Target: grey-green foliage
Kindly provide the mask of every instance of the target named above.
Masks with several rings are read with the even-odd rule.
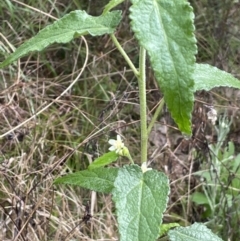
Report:
[[[196,174],[201,177],[202,183],[201,190],[200,188],[191,195],[191,198],[194,203],[204,206],[205,210],[202,215],[202,218],[209,220],[208,224],[213,230],[221,235],[224,239],[228,239],[228,234],[224,232],[225,228],[230,225],[236,230],[232,232],[235,238],[240,234],[237,223],[238,221],[240,212],[238,211],[240,207],[239,200],[240,202],[240,154],[236,154],[234,144],[230,142],[225,146],[225,141],[230,130],[231,123],[226,116],[224,116],[219,118],[219,124],[215,128],[217,135],[217,142],[209,145],[210,154],[209,161],[210,165],[203,164],[201,169],[204,169]],[[230,214],[231,219],[227,218]]]

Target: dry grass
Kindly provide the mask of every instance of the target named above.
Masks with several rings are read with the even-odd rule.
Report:
[[[1,145],[1,225],[0,240],[25,240],[117,240],[116,220],[114,213],[110,196],[102,195],[71,187],[53,186],[53,179],[66,172],[85,169],[89,163],[97,156],[107,150],[106,140],[117,131],[121,133],[123,124],[125,129],[132,125],[130,119],[126,125],[126,118],[137,101],[129,99],[129,95],[135,95],[136,91],[130,85],[126,77],[134,78],[127,68],[119,72],[113,65],[116,60],[112,61],[111,56],[114,50],[107,37],[103,37],[98,41],[107,43],[96,50],[94,46],[88,54],[86,45],[79,39],[63,46],[51,46],[48,51],[23,58],[17,64],[1,71],[1,100],[0,111],[2,136]],[[3,18],[7,23],[3,27],[3,37],[2,45],[7,52],[11,51],[11,43],[16,46],[32,35],[32,31],[49,23],[51,16],[64,13],[60,7],[60,2],[53,5],[50,1],[45,1],[40,8],[32,2],[28,2],[32,7],[13,4],[12,13],[6,3],[3,9],[4,14]],[[21,28],[21,33],[13,27],[9,30],[9,24],[7,15],[14,15],[16,19],[11,24],[18,20],[24,21],[24,16],[30,23],[27,29]],[[66,90],[84,68],[84,71],[71,89]],[[82,220],[86,219],[87,211],[92,215],[91,222],[87,223]],[[120,93],[120,88],[125,88],[128,83],[130,87],[126,90],[125,97]],[[83,65],[86,55],[89,60],[87,66]],[[88,38],[88,44],[95,40]],[[16,33],[18,40],[14,42]],[[122,114],[118,115],[121,108]],[[124,106],[124,100],[128,105]],[[45,16],[50,16],[47,20]]]
[[[65,45],[53,45],[45,51],[22,58],[20,62],[0,71],[0,135],[5,136],[0,141],[0,240],[42,241],[89,240],[118,240],[117,223],[110,195],[104,195],[69,186],[53,186],[53,180],[64,173],[85,169],[93,159],[107,150],[107,140],[118,133],[122,133],[135,161],[139,159],[139,110],[136,79],[113,46],[108,36],[97,38],[86,37],[90,52],[80,38]],[[153,167],[166,172],[171,180],[171,196],[165,220],[188,224],[194,221],[203,221],[201,207],[194,206],[190,199],[190,194],[201,185],[193,175],[207,159],[208,150],[202,140],[215,141],[214,131],[206,117],[207,108],[204,106],[213,104],[222,112],[228,110],[229,114],[234,116],[234,129],[231,134],[235,145],[240,144],[237,138],[239,109],[239,95],[237,91],[229,93],[224,90],[198,94],[194,111],[193,126],[194,137],[190,140],[185,140],[177,130],[167,111],[156,124],[150,138],[149,155]],[[14,0],[1,2],[0,14],[2,22],[0,49],[2,56],[12,51],[12,46],[18,46],[52,20],[52,16],[59,18],[64,14],[81,6],[96,14],[94,7],[77,1],[27,1],[26,7]],[[197,13],[196,23],[200,49],[199,59],[206,62],[218,61],[216,41],[212,36],[204,36],[204,27],[200,26],[207,14],[196,0],[195,4]],[[225,70],[232,70],[238,77],[239,73],[236,67],[238,63],[237,48],[233,49],[239,36],[235,35],[230,40],[228,47],[222,45],[220,55],[229,56],[230,61],[214,62],[219,66],[223,66]],[[137,49],[133,38],[127,35],[128,21],[122,23],[124,30],[117,33],[120,41],[132,58],[137,63]],[[148,91],[149,117],[158,103],[160,96],[152,73],[148,71]],[[84,66],[84,70],[73,87],[68,90],[69,86],[82,71]],[[92,216],[90,222],[84,222],[89,212]],[[128,2],[121,6],[126,14]],[[229,11],[235,13],[233,6],[229,5]],[[126,163],[124,159],[119,161],[116,165]],[[229,20],[234,27],[234,17]],[[86,67],[84,61],[87,56],[88,60]],[[13,131],[17,125],[21,126]],[[224,36],[229,36],[227,31]]]

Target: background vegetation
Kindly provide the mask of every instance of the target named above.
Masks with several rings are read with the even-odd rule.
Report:
[[[135,160],[139,155],[140,141],[139,113],[137,81],[121,56],[115,49],[108,36],[96,38],[87,37],[90,53],[88,65],[81,78],[74,88],[59,100],[54,101],[67,87],[81,70],[86,52],[85,46],[79,38],[66,45],[53,45],[41,53],[35,53],[0,71],[0,136],[36,113],[49,103],[54,102],[49,108],[14,132],[9,134],[0,140],[0,240],[55,240],[118,240],[116,217],[110,195],[101,195],[78,188],[59,186],[53,186],[53,179],[65,173],[85,169],[93,160],[108,149],[107,140],[121,133]],[[222,88],[207,92],[197,93],[193,116],[193,138],[185,139],[177,129],[166,108],[155,125],[149,139],[149,158],[152,167],[167,173],[171,181],[171,194],[164,221],[178,222],[182,225],[188,225],[194,222],[204,222],[216,233],[226,240],[238,240],[240,236],[240,194],[239,149],[240,139],[239,108],[240,94],[238,90]],[[239,65],[240,58],[239,3],[231,0],[207,1],[191,1],[196,17],[195,21],[199,52],[197,56],[198,62],[212,64],[240,78]],[[0,61],[22,43],[54,20],[75,9],[82,9],[93,15],[99,15],[107,1],[57,0],[32,1],[2,0],[0,4]],[[136,43],[129,29],[129,22],[126,18],[119,28],[117,36],[134,63],[138,63],[138,51]],[[147,73],[147,94],[150,119],[161,97],[152,73],[148,68]],[[214,106],[218,111],[220,119],[214,127],[207,117],[209,106]],[[125,1],[120,7],[124,15],[128,14],[129,1]],[[123,158],[115,165],[121,165],[127,161]],[[223,129],[222,122],[226,125]]]

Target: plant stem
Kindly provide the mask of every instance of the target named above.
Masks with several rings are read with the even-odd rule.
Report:
[[[130,154],[130,152],[128,156],[128,157],[132,165],[133,163],[134,165],[134,162]]]
[[[116,47],[122,55],[128,64],[129,66],[132,70],[136,77],[139,78],[139,71],[137,70],[132,62],[120,44],[116,38],[114,34],[110,34],[110,36],[112,40]]]
[[[137,70],[128,56],[114,35],[115,34],[110,34],[110,36],[113,42],[128,64],[137,78],[138,80],[139,91],[140,107],[141,137],[141,163],[146,162],[147,160],[147,145],[148,141],[147,124],[147,117],[146,90],[146,76],[145,69],[146,55],[146,51],[144,48],[140,47],[139,63],[139,71]]]
[[[165,101],[164,103],[164,99],[163,97],[160,101],[160,102],[153,116],[153,118],[152,118],[147,130],[148,135],[149,135],[152,129],[152,128],[158,117],[163,108]]]
[[[140,108],[141,136],[141,163],[146,162],[147,160],[147,146],[148,142],[147,123],[147,113],[146,94],[146,75],[145,70],[146,54],[146,50],[142,47],[140,47],[139,64],[139,75],[138,82],[139,90]]]

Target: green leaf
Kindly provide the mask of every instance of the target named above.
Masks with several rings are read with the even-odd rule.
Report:
[[[14,61],[33,51],[40,51],[48,46],[53,43],[65,43],[70,42],[73,38],[88,34],[93,36],[97,36],[105,34],[109,34],[114,32],[121,19],[121,11],[114,11],[98,17],[89,16],[85,11],[77,10],[66,15],[62,18],[56,21],[51,25],[48,26],[43,29],[35,36],[27,41],[23,44],[13,53],[4,61],[0,65],[0,69],[8,65]]]
[[[70,174],[56,179],[54,182],[56,184],[66,184],[75,185],[88,189],[99,192],[110,193],[114,187],[114,182],[117,175],[119,169],[117,168],[96,168],[98,169],[80,171],[75,173]]]
[[[222,86],[223,87],[232,87],[240,89],[240,81],[232,76],[232,75],[215,67],[211,66],[207,64],[196,64],[195,66],[195,70],[193,76],[193,77],[195,84],[195,91],[204,90],[208,91],[212,89],[213,88]]]
[[[195,55],[197,51],[196,42],[194,35],[193,17],[194,18],[193,10],[189,3],[185,0],[131,0],[133,4],[130,10],[131,25],[136,37],[140,43],[147,51],[150,57],[150,61],[154,71],[158,83],[164,94],[164,98],[173,118],[178,125],[181,131],[187,134],[191,134],[191,114],[193,106],[194,96],[194,83],[192,76],[194,69],[195,59]]]
[[[122,241],[130,240],[133,241],[155,241],[159,235],[160,226],[162,222],[163,212],[165,211],[168,199],[169,189],[169,182],[165,174],[153,170],[143,173],[140,167],[136,165],[132,165],[128,166],[125,166],[119,170],[118,175],[114,183],[115,188],[113,190],[113,199],[116,204],[119,228],[120,236]]]
[[[114,151],[106,153],[95,160],[89,165],[88,169],[91,170],[97,168],[102,167],[111,163],[117,160],[119,155]]]
[[[160,232],[159,237],[163,236],[164,235],[172,228],[180,226],[178,223],[171,223],[167,224],[162,224],[160,227]]]
[[[111,0],[104,8],[103,14],[105,14],[118,5],[123,2],[125,1],[123,0]]]
[[[200,192],[194,192],[191,196],[191,200],[197,204],[200,205],[206,204],[209,205],[209,203],[208,199],[205,194],[204,194]]]
[[[219,237],[212,233],[212,231],[208,229],[205,225],[198,223],[194,223],[194,224],[188,227],[177,227],[176,229],[172,230],[169,231],[168,235],[170,240],[173,241],[217,241],[223,241],[223,240],[219,238]]]

